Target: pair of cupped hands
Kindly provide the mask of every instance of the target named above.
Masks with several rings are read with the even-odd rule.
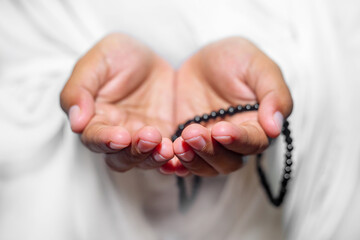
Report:
[[[260,153],[268,147],[269,138],[275,138],[280,134],[283,121],[292,111],[292,98],[278,66],[258,48],[248,40],[238,37],[227,38],[207,45],[185,61],[179,69],[175,70],[163,59],[143,44],[124,34],[117,33],[108,35],[100,41],[77,62],[71,75],[61,93],[61,106],[68,115],[72,130],[80,134],[83,144],[89,149],[95,152],[104,153],[106,164],[116,171],[123,172],[136,167],[144,169],[158,169],[164,174],[212,176],[230,173],[242,167],[244,155]],[[251,104],[260,103],[258,111],[239,113],[221,120],[212,120],[204,124],[191,124],[184,129],[180,137],[173,142],[169,139],[179,124],[198,115],[240,104]]]

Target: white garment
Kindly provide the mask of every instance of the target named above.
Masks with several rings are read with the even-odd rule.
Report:
[[[360,216],[360,151],[359,130],[360,114],[358,109],[360,82],[356,80],[360,73],[360,5],[358,1],[333,1],[267,0],[147,1],[134,0],[130,1],[48,1],[2,0],[0,4],[0,239],[258,239],[338,239],[360,239],[360,228],[356,226]],[[59,94],[77,59],[97,41],[112,31],[124,32],[147,44],[176,68],[195,51],[212,41],[234,35],[241,35],[253,41],[280,65],[294,97],[295,107],[290,119],[294,140],[294,171],[285,205],[282,209],[274,209],[268,202],[258,180],[252,161],[244,168],[226,177],[205,180],[194,206],[185,214],[179,213],[176,183],[174,176],[163,176],[154,171],[132,170],[121,175],[107,170],[101,155],[92,153],[82,146],[77,136],[71,132],[67,119],[59,107]],[[281,175],[283,144],[279,141],[267,155],[267,159],[274,186],[278,186],[277,178]]]

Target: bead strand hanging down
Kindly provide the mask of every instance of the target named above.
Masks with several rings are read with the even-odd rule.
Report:
[[[292,143],[291,132],[289,129],[289,122],[285,119],[281,132],[285,139],[286,146],[285,161],[282,179],[279,194],[275,197],[272,193],[265,174],[261,166],[262,154],[257,154],[256,165],[257,171],[262,185],[267,195],[269,200],[273,205],[277,207],[281,205],[283,201],[287,191],[287,187],[288,183],[291,178],[292,154],[293,147]],[[172,141],[174,141],[181,136],[183,130],[189,125],[193,123],[205,123],[210,120],[214,120],[218,118],[224,119],[227,116],[231,116],[235,114],[251,111],[257,111],[259,108],[259,104],[257,103],[253,105],[248,104],[244,106],[242,105],[237,105],[236,107],[230,106],[227,110],[223,109],[219,109],[218,111],[213,111],[207,115],[206,113],[201,116],[196,116],[182,124],[178,125],[178,129],[172,137]],[[177,177],[177,182],[179,191],[180,209],[185,210],[189,207],[196,197],[201,182],[201,178],[199,176],[195,176],[190,198],[186,196],[186,192],[184,180],[182,177]]]

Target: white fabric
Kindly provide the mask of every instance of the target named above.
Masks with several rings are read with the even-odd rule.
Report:
[[[360,114],[358,108],[360,83],[357,79],[360,74],[360,5],[358,1],[315,1],[261,0],[153,1],[84,1],[19,1],[2,0],[0,4],[0,239],[282,239],[360,239],[360,229],[357,225],[360,215],[360,151],[359,130]],[[90,152],[82,146],[77,136],[71,132],[66,118],[59,106],[59,93],[77,59],[106,34],[114,31],[125,32],[144,42],[176,67],[195,51],[211,41],[234,35],[241,35],[253,41],[280,65],[294,97],[295,107],[290,119],[294,139],[294,171],[285,206],[279,210],[269,205],[259,182],[251,159],[245,168],[226,177],[205,180],[194,206],[186,214],[178,213],[177,192],[175,177],[163,176],[154,171],[133,170],[122,175],[109,171],[101,160],[102,156]],[[267,158],[273,185],[277,187],[282,166],[283,144],[279,141],[268,151]]]

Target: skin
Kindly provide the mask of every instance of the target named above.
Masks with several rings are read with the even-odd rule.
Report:
[[[260,106],[259,111],[239,114],[233,116],[222,121],[211,121],[206,125],[192,124],[185,128],[181,136],[174,143],[174,151],[180,163],[173,160],[178,167],[175,171],[178,175],[184,176],[190,173],[202,176],[214,176],[220,174],[227,174],[237,170],[242,166],[242,156],[261,152],[268,147],[268,136],[274,138],[280,134],[283,116],[288,117],[292,110],[292,99],[278,66],[251,42],[239,37],[232,37],[208,45],[192,56],[178,71],[176,85],[176,122],[181,123],[198,115],[231,106],[259,102]]]
[[[172,142],[166,137],[170,136],[173,128],[173,99],[172,92],[174,81],[174,71],[170,66],[147,47],[125,35],[119,34],[113,34],[104,38],[78,61],[69,80],[64,87],[60,97],[62,109],[69,115],[71,127],[74,132],[81,134],[81,140],[91,151],[105,153],[105,161],[113,170],[123,172],[135,167],[146,169],[158,168],[169,160],[173,158]]]
[[[130,37],[120,34],[112,34],[103,39],[78,61],[71,76],[61,94],[61,106],[69,116],[71,127],[74,132],[79,133],[84,144],[92,151],[105,153],[105,160],[112,169],[123,172],[135,167],[146,169],[157,169],[166,174],[212,176],[234,172],[242,166],[242,156],[262,152],[268,145],[268,136],[273,138],[279,135],[281,128],[281,118],[290,115],[292,108],[292,99],[278,66],[260,50],[247,40],[237,37],[225,39],[208,45],[188,59],[178,71],[173,70],[166,62],[145,46]],[[177,125],[195,116],[232,105],[252,103],[260,102],[260,108],[258,112],[239,114],[218,122],[210,122],[205,125],[193,124],[185,128],[181,136],[173,144],[168,138],[174,131]]]

